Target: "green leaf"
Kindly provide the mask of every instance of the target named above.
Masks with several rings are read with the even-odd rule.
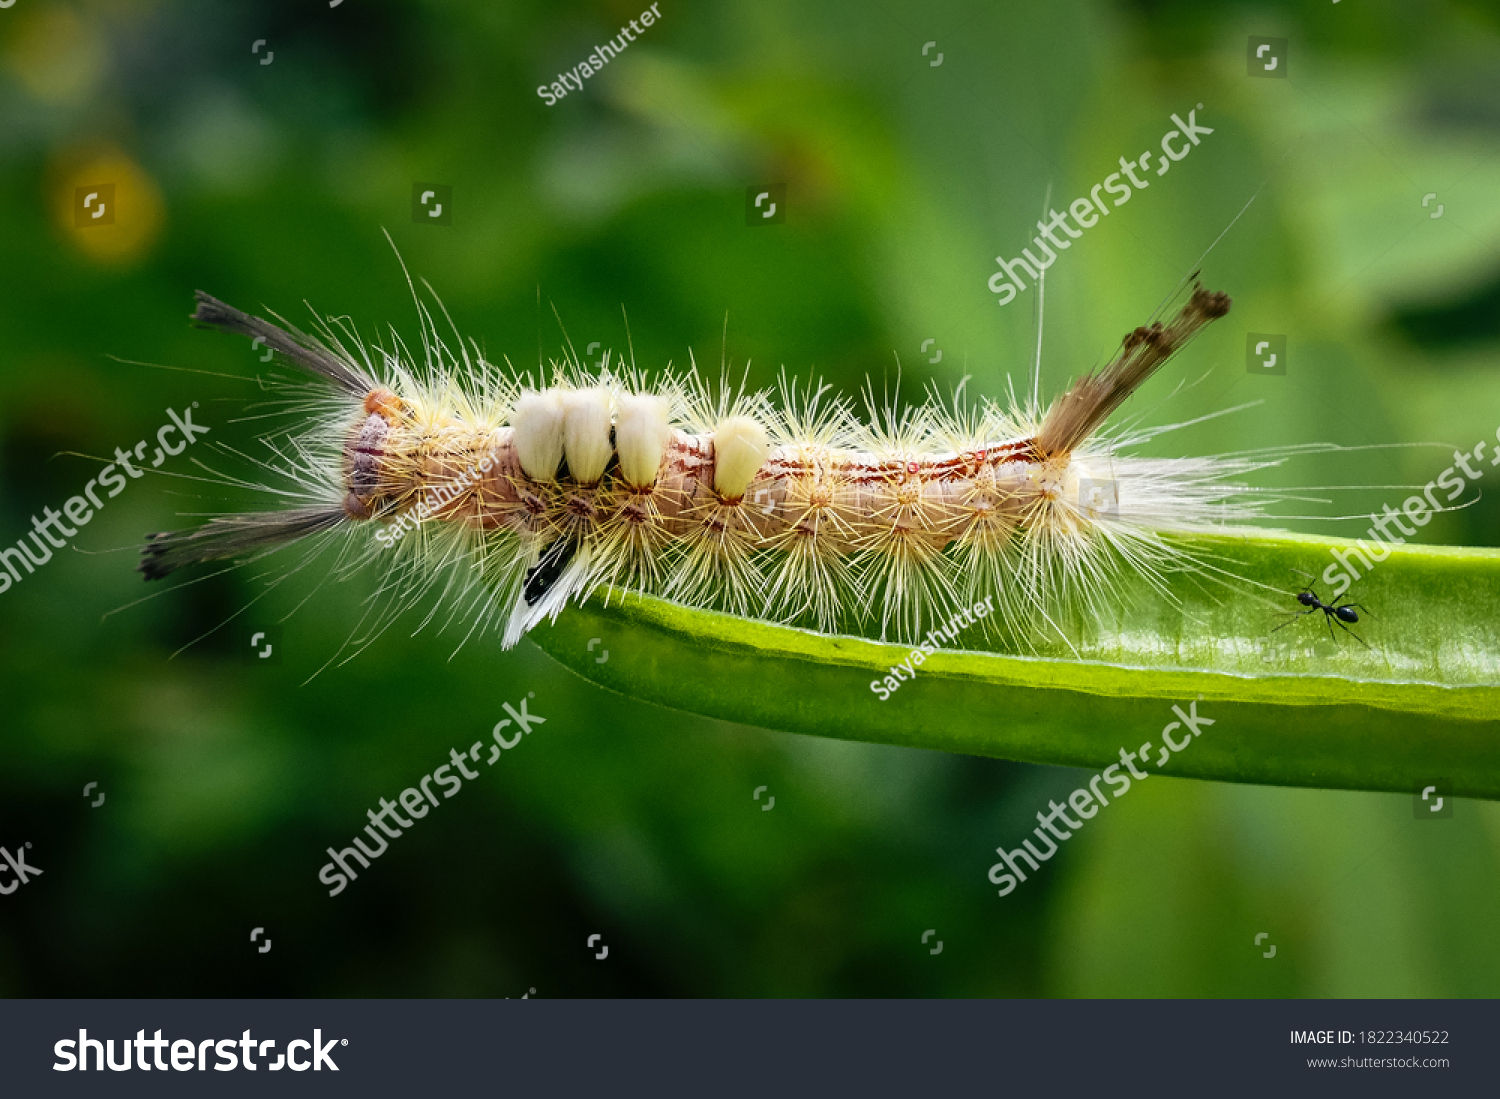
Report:
[[[1454,795],[1500,799],[1500,550],[1404,546],[1366,571],[1349,540],[1258,534],[1251,536],[1197,536],[1178,543],[1240,577],[1275,589],[1264,597],[1184,573],[1167,580],[1174,599],[1166,600],[1137,575],[1123,576],[1117,586],[1119,618],[1093,629],[1095,636],[1028,654],[968,650],[938,652],[883,703],[869,685],[908,657],[909,647],[754,622],[650,598],[594,599],[530,635],[546,652],[587,679],[617,692],[692,713],[780,730],[1050,764],[1102,768],[1149,741],[1152,773],[1251,783],[1412,792],[1432,783],[1447,783]],[[1369,610],[1355,627],[1369,649],[1339,631],[1331,642],[1324,614],[1314,613],[1272,632],[1294,610],[1303,572],[1320,576],[1344,552],[1362,575],[1348,594]],[[1196,701],[1201,733],[1159,765],[1164,727]],[[960,636],[962,645],[986,645],[977,627]],[[1331,601],[1332,591],[1317,579],[1318,593]]]

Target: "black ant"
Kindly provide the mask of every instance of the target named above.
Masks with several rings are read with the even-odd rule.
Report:
[[[1360,603],[1343,603],[1340,596],[1333,604],[1324,603],[1318,596],[1310,584],[1296,595],[1297,602],[1309,609],[1294,613],[1287,621],[1276,627],[1271,632],[1284,628],[1300,618],[1322,610],[1328,623],[1331,637],[1336,641],[1333,629],[1334,622],[1368,649],[1369,645],[1346,625],[1360,621],[1355,609],[1362,610],[1370,617],[1375,617]],[[1310,578],[1310,574],[1300,573]]]

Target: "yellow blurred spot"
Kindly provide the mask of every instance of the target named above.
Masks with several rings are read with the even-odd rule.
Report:
[[[49,166],[48,201],[56,227],[83,255],[101,264],[126,265],[143,258],[159,236],[165,219],[165,208],[159,187],[140,165],[116,145],[96,145],[70,147],[55,153]]]
[[[104,37],[97,25],[86,22],[70,9],[61,5],[47,4],[4,14],[7,21],[12,20],[10,40],[4,51],[4,63],[32,96],[50,103],[78,103],[89,97],[102,79],[107,59]]]

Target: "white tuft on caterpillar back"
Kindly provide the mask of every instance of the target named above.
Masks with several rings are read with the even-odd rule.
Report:
[[[312,505],[289,511],[220,517],[194,530],[153,535],[140,568],[152,580],[192,563],[264,552],[307,535],[351,537],[388,572],[384,616],[394,615],[438,584],[482,625],[501,623],[507,648],[538,622],[599,591],[640,592],[735,614],[832,631],[878,622],[881,636],[916,642],[961,607],[992,599],[1001,621],[1019,636],[1043,628],[1065,604],[1091,612],[1103,605],[1113,571],[1133,567],[1157,583],[1164,572],[1196,565],[1162,535],[1213,528],[1257,514],[1250,491],[1230,479],[1272,463],[1245,459],[1141,459],[1123,452],[1134,439],[1101,439],[1100,428],[1125,399],[1205,324],[1229,311],[1229,298],[1197,287],[1173,321],[1133,330],[1109,365],[1077,382],[1044,412],[928,402],[860,419],[824,389],[783,382],[779,405],[767,393],[735,395],[689,375],[650,386],[636,373],[588,372],[575,359],[561,364],[551,387],[525,383],[442,343],[424,310],[424,362],[348,353],[330,328],[308,337],[248,316],[200,292],[195,319],[202,325],[252,336],[340,389],[330,419],[297,438],[293,474]]]
[[[525,393],[517,400],[511,418],[515,454],[525,476],[537,483],[553,481],[564,454],[567,409],[563,394],[555,389],[544,393]]]

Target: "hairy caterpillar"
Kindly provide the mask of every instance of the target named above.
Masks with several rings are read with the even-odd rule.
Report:
[[[151,535],[139,569],[151,580],[200,562],[263,554],[301,538],[344,540],[347,559],[382,561],[387,573],[369,611],[379,629],[434,588],[475,615],[470,631],[499,624],[508,649],[534,625],[595,592],[634,592],[828,632],[862,624],[902,642],[916,640],[963,608],[989,599],[1001,623],[1022,640],[1066,609],[1098,610],[1115,569],[1134,568],[1156,582],[1171,570],[1215,571],[1172,544],[1171,534],[1211,529],[1258,514],[1252,491],[1234,478],[1272,463],[1255,457],[1156,459],[1125,453],[1165,428],[1106,436],[1100,430],[1113,412],[1203,326],[1229,312],[1229,298],[1195,284],[1175,317],[1132,330],[1108,365],[1079,379],[1043,412],[1036,403],[970,407],[960,399],[878,409],[870,396],[868,421],[821,385],[783,380],[779,399],[703,383],[695,368],[649,381],[636,367],[587,369],[570,353],[541,381],[487,364],[475,344],[448,346],[421,302],[423,357],[365,347],[345,327],[319,321],[316,336],[283,328],[197,293],[197,324],[250,337],[326,382],[313,427],[291,434],[265,467],[292,480],[301,507],[213,518],[196,529]]]

